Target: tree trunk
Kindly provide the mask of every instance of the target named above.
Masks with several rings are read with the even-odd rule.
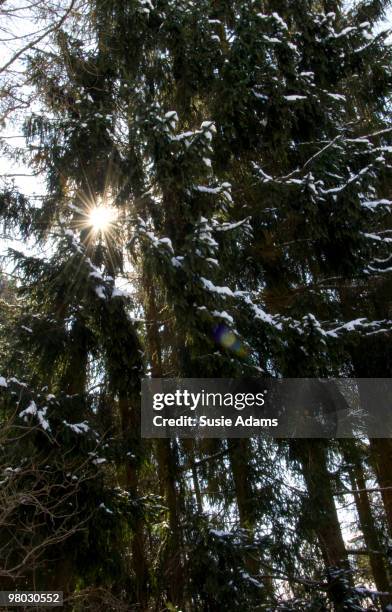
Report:
[[[313,513],[312,520],[313,528],[316,533],[326,569],[329,586],[328,594],[337,612],[346,610],[345,605],[347,593],[347,582],[351,584],[350,564],[341,531],[331,484],[331,478],[327,466],[327,458],[325,442],[323,440],[311,439],[295,440],[292,445],[296,457],[300,462],[304,479],[306,484],[309,498]]]
[[[165,554],[164,568],[165,580],[170,604],[181,605],[183,601],[184,578],[182,556],[182,541],[179,523],[179,514],[178,493],[176,483],[178,476],[177,466],[170,439],[156,439],[156,453],[158,465],[158,475],[161,491],[165,498],[169,514],[170,538]],[[151,275],[146,270],[143,277],[147,321],[147,337],[149,358],[151,363],[152,378],[163,378],[161,346],[159,335],[159,318],[156,303],[155,289]]]
[[[191,451],[192,473],[192,477],[193,481],[196,500],[199,515],[203,513],[203,503],[198,474],[197,469],[195,462],[194,450],[193,445]]]
[[[389,592],[391,589],[390,581],[383,557],[382,552],[383,547],[374,519],[367,489],[366,479],[362,463],[362,452],[355,441],[349,441],[342,442],[342,451],[347,467],[353,492],[361,529],[364,537],[365,546],[368,553],[372,573],[376,587],[379,592]],[[380,597],[380,600],[383,605],[390,603],[390,596],[386,597]]]
[[[250,484],[248,462],[250,457],[249,440],[245,439],[228,439],[228,444],[230,464],[232,473],[239,516],[239,521],[242,528],[253,532],[255,520],[254,515],[254,502],[252,498],[252,488]]]
[[[249,440],[245,439],[228,439],[228,445],[230,465],[233,478],[236,501],[238,510],[240,527],[248,532],[248,540],[250,545],[253,543],[254,537],[255,515],[254,517],[254,503],[249,475],[249,461],[250,457]],[[256,575],[259,570],[259,561],[256,555],[256,551],[249,551],[245,557],[245,564],[249,573]]]
[[[169,439],[157,439],[157,446],[158,472],[159,479],[165,492],[165,497],[169,514],[170,535],[168,544],[165,552],[164,571],[168,595],[171,604],[182,606],[183,599],[184,577],[183,573],[182,546],[182,539],[179,524],[178,493],[176,485],[176,481],[177,467],[171,443]]]
[[[361,405],[368,414],[375,417],[377,424],[382,425],[381,434],[385,431],[388,436],[392,429],[391,403],[392,401],[390,385],[391,367],[389,353],[389,344],[379,338],[374,345],[368,347],[364,346],[360,356],[356,355],[355,367],[357,376],[362,376],[358,381]],[[392,438],[370,438],[370,457],[381,492],[390,537],[392,537]],[[385,377],[385,383],[381,377],[377,382],[377,388],[370,384],[365,376]],[[374,355],[374,362],[368,363],[366,348]]]
[[[376,475],[379,486],[381,490],[381,494],[390,536],[392,539],[392,440],[389,438],[380,438],[376,439],[370,439],[370,445],[371,459]]]
[[[379,592],[390,592],[391,586],[382,555],[382,547],[377,530],[375,526],[368,494],[366,490],[366,481],[360,461],[357,458],[351,459],[350,479],[354,493],[354,497],[361,527],[364,537],[366,548],[369,554],[369,560],[376,587]],[[391,602],[391,597],[380,597],[381,603],[385,606]]]
[[[86,392],[87,378],[88,350],[88,333],[83,321],[76,317],[71,329],[68,349],[69,353],[67,362],[67,366],[63,375],[62,385],[68,395],[77,395],[81,396]],[[59,558],[51,563],[48,572],[49,579],[47,585],[53,590],[62,590],[65,598],[69,597],[75,589],[76,584],[75,565],[75,551],[66,544],[63,548],[62,553]],[[83,419],[84,415],[81,410],[78,410],[79,414],[74,415],[76,419]]]
[[[392,537],[392,440],[389,438],[369,438],[370,444],[370,457],[381,492],[390,537]],[[390,396],[390,387],[389,380],[384,386],[382,378],[378,381],[378,385],[375,394],[374,386],[369,384],[368,379],[358,379],[358,385],[360,393],[360,400],[362,408],[370,415],[380,419],[385,417],[385,421],[382,422],[386,432],[391,429],[391,425],[390,408],[392,399]]]
[[[129,446],[134,449],[126,463],[125,468],[125,486],[131,495],[133,499],[137,500],[139,493],[139,471],[140,457],[136,449],[141,441],[135,438],[140,435],[140,415],[138,410],[131,406],[127,396],[123,396],[119,398],[119,407],[124,440],[128,443],[132,441],[136,443]],[[148,600],[148,568],[145,556],[145,547],[144,518],[140,512],[134,517],[133,529],[132,548],[133,564],[136,580],[136,595],[139,609],[143,610],[147,610]]]
[[[82,395],[86,392],[88,356],[88,342],[89,334],[83,321],[76,319],[71,330],[69,344],[69,352],[67,368],[64,374],[64,381],[63,385],[69,395]]]

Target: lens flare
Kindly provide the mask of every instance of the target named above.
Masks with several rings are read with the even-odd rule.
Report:
[[[117,212],[116,209],[110,206],[102,204],[94,207],[89,211],[88,218],[89,223],[95,233],[103,233],[107,232],[116,220],[117,216]]]
[[[242,341],[230,328],[223,324],[219,324],[214,330],[214,337],[215,341],[219,344],[225,349],[233,353],[239,357],[244,358],[248,356],[249,350]]]

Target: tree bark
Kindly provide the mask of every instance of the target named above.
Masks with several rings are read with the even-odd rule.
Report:
[[[331,484],[331,477],[327,467],[327,458],[325,441],[316,439],[294,441],[293,446],[294,454],[300,462],[309,497],[313,512],[313,528],[316,533],[326,570],[329,585],[328,594],[337,612],[345,610],[345,601],[347,593],[347,583],[351,584],[350,564],[342,535]]]
[[[385,564],[382,552],[383,547],[374,519],[367,489],[367,483],[362,463],[361,450],[358,446],[355,441],[345,441],[342,445],[342,451],[344,459],[346,463],[359,519],[360,526],[363,534],[366,549],[364,552],[368,555],[373,577],[376,587],[379,592],[389,592],[391,589],[391,584]],[[387,597],[380,597],[380,601],[384,605],[391,603],[391,599],[388,595]]]
[[[169,516],[170,536],[169,541],[165,554],[164,566],[165,580],[170,603],[181,606],[183,602],[184,580],[184,573],[182,557],[182,541],[179,520],[180,513],[178,500],[179,496],[176,483],[178,476],[177,465],[170,439],[156,439],[156,454],[158,465],[158,475],[161,491],[165,498],[168,509]],[[145,270],[143,277],[147,323],[147,337],[149,358],[151,363],[152,378],[163,378],[162,355],[159,333],[159,319],[154,286],[152,276]]]
[[[249,444],[249,440],[245,439],[228,439],[229,458],[232,473],[239,516],[239,521],[242,528],[253,532],[255,520],[254,515],[254,503],[252,497],[252,489],[248,472],[248,462],[250,457]]]
[[[136,595],[138,604],[141,610],[147,610],[148,600],[148,569],[145,552],[144,518],[140,512],[134,517],[133,529],[132,548],[133,564],[136,580]],[[124,439],[130,442],[134,437],[136,432],[140,432],[140,418],[139,411],[135,407],[130,405],[128,397],[124,396],[119,398],[119,407]],[[125,465],[125,486],[131,495],[133,499],[137,499],[139,495],[139,469],[140,457],[136,456],[132,453]]]
[[[370,439],[370,447],[371,459],[376,475],[378,483],[380,488],[390,537],[392,538],[392,440],[389,438],[379,438],[377,439]]]
[[[249,471],[249,463],[251,455],[250,442],[248,439],[227,439],[228,446],[230,465],[232,472],[240,525],[242,529],[247,530],[248,534],[248,540],[251,547],[254,542],[254,533],[256,522],[255,504]],[[258,551],[250,549],[245,555],[244,562],[248,572],[253,576],[257,576],[260,572],[261,557]],[[262,582],[264,586],[264,597],[272,601],[274,600],[274,591],[272,579],[267,578],[263,578]]]
[[[391,432],[392,428],[390,379],[392,372],[390,345],[389,336],[383,337],[378,337],[367,338],[360,350],[354,356],[356,376],[363,377],[358,379],[358,385],[361,405],[369,415],[374,416],[377,424],[381,425],[380,432]],[[370,458],[380,488],[390,537],[392,537],[392,438],[374,438],[370,437]],[[385,384],[382,378],[377,381],[377,388],[369,384],[365,377],[383,377],[386,379]],[[367,357],[368,353],[375,357],[370,363]]]
[[[356,490],[354,497],[359,518],[361,528],[369,555],[370,564],[376,587],[379,592],[391,592],[391,586],[382,555],[377,553],[381,552],[382,546],[375,526],[368,495],[366,491],[366,481],[361,464],[356,461],[352,466],[351,474],[350,474],[353,490]],[[381,596],[380,601],[385,606],[391,602],[390,596]]]
[[[124,302],[118,299],[107,308],[98,310],[100,328],[106,355],[109,383],[113,397],[118,397],[118,404],[121,426],[124,457],[124,474],[125,487],[129,492],[132,498],[137,502],[140,496],[140,471],[145,451],[140,435],[140,379],[143,374],[143,365],[140,354],[141,346],[135,329],[129,320]],[[132,523],[132,529],[133,535],[131,544],[135,577],[135,589],[138,607],[142,610],[147,610],[149,593],[149,578],[148,565],[145,550],[145,524],[142,507],[138,504]],[[116,331],[121,328],[121,335],[116,337]]]

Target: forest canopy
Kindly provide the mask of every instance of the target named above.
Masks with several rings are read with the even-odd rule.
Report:
[[[0,590],[63,590],[65,610],[202,612],[247,611],[392,611],[392,438],[385,422],[385,438],[317,439],[143,439],[140,434],[140,391],[143,378],[390,378],[392,366],[392,222],[392,124],[391,120],[392,56],[384,0],[279,0],[4,0],[0,2],[2,60],[0,109],[3,168],[0,180],[1,269],[0,276]],[[360,401],[372,402],[359,382]]]

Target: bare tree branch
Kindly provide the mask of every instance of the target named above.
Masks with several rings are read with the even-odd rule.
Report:
[[[20,57],[27,51],[39,43],[52,33],[60,29],[74,8],[77,0],[72,0],[68,8],[60,20],[55,24],[46,29],[40,36],[31,41],[16,52],[0,69],[0,74],[5,71]]]

